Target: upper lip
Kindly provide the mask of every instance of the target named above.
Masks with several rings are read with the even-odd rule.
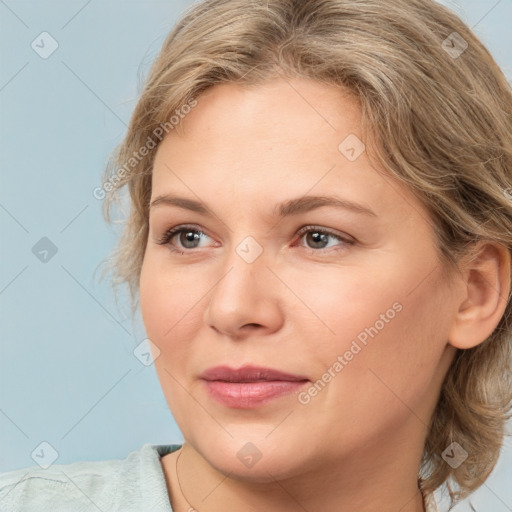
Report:
[[[306,376],[296,375],[270,368],[248,365],[237,369],[226,366],[220,366],[212,367],[204,371],[200,376],[202,379],[210,381],[243,382],[272,381],[299,381],[308,380]]]

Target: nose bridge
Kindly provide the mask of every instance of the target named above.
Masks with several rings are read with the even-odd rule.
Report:
[[[205,322],[221,332],[234,334],[246,324],[256,324],[273,329],[280,323],[278,307],[273,296],[276,288],[268,284],[267,279],[275,279],[267,267],[268,262],[263,246],[252,235],[243,237],[241,241],[232,245],[222,267],[224,271],[210,294],[205,312]]]
[[[233,244],[227,256],[224,265],[225,272],[223,277],[216,288],[228,288],[224,290],[224,297],[229,300],[227,293],[234,294],[233,300],[238,300],[242,298],[237,294],[249,294],[253,295],[258,289],[257,283],[261,284],[265,274],[271,274],[266,267],[267,263],[267,259],[264,255],[264,248],[252,235],[244,236],[241,241]]]

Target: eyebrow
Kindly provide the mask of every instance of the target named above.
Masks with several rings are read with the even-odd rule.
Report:
[[[370,209],[360,204],[333,196],[305,196],[299,198],[288,200],[277,205],[273,210],[273,214],[280,217],[284,217],[296,215],[314,210],[323,207],[334,207],[348,210],[369,216],[377,217],[377,214]],[[209,210],[203,203],[190,199],[166,194],[159,196],[151,202],[150,208],[163,205],[174,206],[192,211],[209,217],[213,217]]]

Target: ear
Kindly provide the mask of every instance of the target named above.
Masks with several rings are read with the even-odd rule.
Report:
[[[480,242],[461,271],[464,284],[464,297],[459,306],[448,340],[450,345],[460,349],[466,349],[473,348],[487,339],[496,328],[505,311],[509,297],[511,284],[511,255],[507,248],[494,242]]]

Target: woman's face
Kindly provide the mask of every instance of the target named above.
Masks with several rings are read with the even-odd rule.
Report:
[[[262,86],[247,88],[230,83],[214,87],[198,98],[198,104],[182,121],[183,135],[173,129],[158,147],[154,165],[148,240],[140,281],[141,308],[147,334],[160,351],[155,363],[165,397],[184,439],[213,466],[232,475],[263,481],[321,467],[327,460],[333,463],[367,456],[377,461],[406,449],[419,464],[428,423],[455,349],[447,344],[458,301],[442,274],[434,244],[434,236],[428,213],[406,188],[371,166],[361,140],[360,111],[356,102],[333,87],[303,79],[288,81],[277,79]],[[200,375],[211,367],[226,366],[236,369],[246,365],[262,366],[302,377],[306,382],[262,384],[207,383]],[[184,228],[165,242],[167,231],[179,225]],[[269,398],[269,389],[286,391]],[[172,198],[183,198],[179,207]],[[213,394],[226,393],[218,400]]]

